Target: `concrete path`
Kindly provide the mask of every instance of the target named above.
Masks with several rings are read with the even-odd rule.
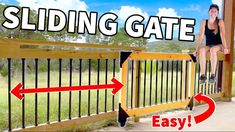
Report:
[[[204,121],[198,124],[195,124],[194,120],[192,119],[191,123],[191,127],[188,127],[188,123],[186,123],[184,128],[181,130],[186,131],[235,131],[235,97],[234,99],[233,97],[232,102],[217,102],[216,105],[216,109],[214,113],[211,117]],[[127,127],[123,128],[120,128],[116,126],[112,126],[108,127],[98,130],[99,131],[178,131],[179,125],[176,127],[166,127],[168,128],[162,127],[152,127],[152,118],[150,115],[149,117],[143,118],[140,119],[140,122],[136,123],[129,121]],[[193,111],[179,110],[181,111],[168,112],[164,114],[154,114],[156,115],[160,115],[162,119],[163,118],[174,118],[172,117],[178,118],[182,118],[186,117],[186,118],[191,114],[193,118],[193,116],[198,115],[204,112],[209,107],[206,105],[199,105],[201,106],[194,107]]]

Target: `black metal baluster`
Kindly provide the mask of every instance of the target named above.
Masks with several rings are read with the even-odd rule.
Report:
[[[150,107],[151,106],[152,92],[152,73],[153,61],[151,59],[150,64],[150,89],[149,102]]]
[[[50,119],[50,94],[48,91],[47,96],[47,122],[49,125]],[[47,76],[47,86],[49,89],[50,85],[50,59],[47,59],[48,63],[48,67]]]
[[[218,71],[219,69],[218,74],[218,78],[217,89],[216,89],[218,94],[220,91],[221,93],[222,87],[222,81],[223,67],[223,61],[219,61],[219,66]]]
[[[216,64],[215,77],[215,81],[212,85],[211,83],[210,92],[210,94],[214,94],[214,90],[217,84],[216,77],[217,79],[217,73],[218,69],[217,68],[218,64],[218,60]]]
[[[185,100],[187,98],[188,86],[188,80],[189,82],[188,77],[188,61],[186,61],[186,62],[185,66],[186,64],[185,71],[185,95],[184,93]]]
[[[182,100],[182,93],[183,95],[182,90],[183,76],[183,61],[181,61],[181,68],[180,72],[181,70],[181,75],[180,88],[180,100]]]
[[[169,65],[169,61],[167,59],[167,68],[166,66],[167,72],[167,74],[166,77],[167,75],[166,80],[166,104],[168,101],[168,77]]]
[[[219,68],[220,64],[219,66],[219,61],[217,61],[217,66],[218,68],[216,70],[216,79],[213,89],[215,89],[211,92],[215,94],[216,92],[217,87],[218,85],[217,86],[218,82],[218,76],[220,76],[219,73]]]
[[[145,101],[146,87],[146,71],[147,67],[146,69],[147,64],[145,63],[147,63],[145,59],[144,64],[144,86],[143,99],[143,107],[145,107]]]
[[[197,87],[196,89],[197,81],[196,83],[197,79],[197,64],[193,62],[190,63],[194,64],[193,63],[195,64],[194,75],[194,81],[195,79],[194,84],[194,94],[193,95],[197,94],[196,93]],[[190,96],[190,98],[191,98],[191,97]]]
[[[210,84],[210,94],[213,94],[213,89],[215,85],[216,81],[214,84]],[[209,66],[211,67],[211,62]],[[212,72],[210,75],[211,77]],[[216,73],[215,74],[216,76]]]
[[[131,67],[131,108],[133,108],[133,80],[134,76],[133,78],[134,74],[134,60],[132,60]]]
[[[105,60],[105,66],[106,64],[105,69],[105,84],[107,84],[108,76],[108,59]],[[105,89],[105,107],[104,105],[105,109],[104,107],[104,112],[107,112],[107,89]]]
[[[197,93],[201,92],[200,91],[200,85],[199,81],[200,77],[200,65],[198,63],[198,92]]]
[[[12,59],[8,58],[8,131],[11,131],[12,130],[11,125],[11,70],[12,66],[11,68],[12,63],[11,65],[11,60]]]
[[[35,94],[35,126],[39,125],[38,124],[38,111],[37,113],[38,110],[38,106],[37,108],[38,104],[38,96],[36,92]],[[35,59],[35,89],[39,88],[38,87],[38,59]]]
[[[176,102],[178,99],[178,59],[176,62]]]
[[[72,78],[73,64],[73,59],[70,59],[70,66],[69,64],[70,68],[69,81],[69,86],[72,86]],[[69,91],[69,119],[71,119],[71,115],[72,101],[72,93],[73,92]]]
[[[206,84],[202,84],[204,85],[201,85],[201,93],[204,94],[204,88],[202,87]],[[205,74],[206,76],[206,73]]]
[[[155,104],[159,103],[157,102],[158,96],[157,97],[158,93],[158,60],[156,60],[156,79],[155,83],[156,87],[155,92]]]
[[[141,77],[140,79],[141,71],[141,62],[142,61],[138,60],[138,79],[137,83],[138,87],[138,91],[140,91],[140,85]],[[136,105],[137,109],[140,105],[140,92],[138,92],[137,97],[138,100]]]
[[[100,75],[100,59],[98,59],[98,63],[97,66],[98,64],[97,69],[97,85],[99,85]],[[97,94],[96,105],[96,114],[99,114],[99,90],[97,90]]]
[[[24,99],[22,101],[22,128],[25,128],[25,95],[24,94],[22,95]],[[26,88],[25,87],[25,64],[26,62],[24,58],[22,60],[22,89]]]
[[[92,84],[91,83],[91,59],[89,59],[88,66],[88,85]],[[88,114],[86,115],[90,116],[90,90],[88,90]]]
[[[81,86],[82,78],[82,59],[79,59],[79,67],[80,65],[79,70],[79,86]],[[79,90],[79,94],[78,99],[79,99],[78,110],[78,117],[81,117],[81,90]]]
[[[208,61],[209,68],[207,69],[209,69],[208,72],[208,81],[209,81],[211,73],[211,71],[210,62]],[[212,84],[208,83],[207,95],[208,94],[210,94],[210,85]]]
[[[160,94],[161,99],[160,102],[163,103],[163,77],[164,65],[164,61],[162,60],[161,74],[161,96]]]
[[[206,61],[205,74],[206,78],[207,76],[207,82],[209,78],[208,79],[207,72],[207,65],[208,61]],[[206,89],[207,91],[207,84],[206,83],[202,85],[206,86],[205,87],[205,89],[201,90],[204,91],[205,96],[207,94]],[[202,92],[202,93],[203,93],[204,92]]]
[[[59,92],[58,99],[58,122],[62,121],[61,120],[61,92]],[[61,80],[62,82],[61,78],[62,80],[62,72],[61,74],[62,70],[62,59],[59,59],[59,87],[61,87],[61,82],[62,84]]]
[[[173,77],[174,73],[173,75],[174,68],[173,70],[174,66],[174,61],[172,60],[171,74],[171,103],[173,100]]]
[[[218,77],[219,73],[218,75],[219,71],[218,71],[219,69],[218,65],[219,67],[219,62],[217,62],[217,66],[218,68],[216,68],[215,78],[215,82],[212,86],[212,88],[211,93],[213,94],[217,93],[216,92],[218,81]],[[222,76],[222,75],[221,74],[221,76]]]
[[[116,61],[117,60],[113,59],[113,77],[115,77],[115,73],[116,63],[115,65]],[[115,97],[116,96],[112,95],[112,111],[114,111],[114,106],[115,104],[114,105],[115,101],[114,103],[115,99]]]

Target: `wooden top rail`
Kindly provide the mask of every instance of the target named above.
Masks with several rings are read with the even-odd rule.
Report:
[[[220,51],[217,53],[217,57],[219,61],[225,60],[225,55]],[[193,54],[193,52],[189,50],[182,50],[182,53],[187,54]],[[206,58],[208,60],[210,60],[210,54],[208,51]]]
[[[225,56],[222,52],[218,52],[217,55],[218,62],[219,61],[221,61],[225,60]],[[206,58],[208,59],[206,60],[210,60],[210,53],[208,53]]]
[[[119,59],[119,52],[117,51],[108,51],[110,52],[102,51],[92,51],[72,50],[68,50],[50,49],[34,48],[28,47],[30,48],[26,48],[23,46],[54,46],[73,47],[86,48],[95,49],[99,49],[118,50],[139,51],[143,50],[146,48],[138,47],[118,46],[108,45],[88,44],[75,43],[63,42],[57,42],[47,41],[35,40],[15,39],[0,38],[0,58],[14,58],[18,59],[23,58],[37,58],[44,59],[42,58],[61,59],[71,58],[82,59]]]
[[[36,58],[45,59],[49,58],[54,59],[67,59],[71,58],[82,59],[118,59],[119,57],[119,52],[106,52],[92,51],[88,51],[70,50],[57,50],[39,49],[27,49],[18,47],[14,45],[8,44],[0,44],[0,58],[13,58],[17,59],[26,58],[30,59],[31,58]]]
[[[157,60],[155,59],[160,60],[192,60],[192,59],[189,54],[185,54],[179,53],[181,54],[173,53],[162,53],[146,52],[133,52],[128,58],[131,60]]]
[[[14,58],[18,59],[23,58],[37,58],[44,59],[48,58],[55,59],[64,59],[69,58],[84,59],[119,59],[119,52],[117,51],[91,51],[73,50],[69,50],[47,49],[24,48],[22,46],[26,45],[37,46],[60,46],[71,47],[92,48],[94,49],[99,48],[105,49],[122,50],[134,50],[133,54],[130,57],[130,59],[139,60],[157,59],[162,60],[190,60],[192,59],[188,53],[187,54],[183,53],[179,54],[173,53],[156,53],[138,52],[145,49],[145,48],[132,47],[124,46],[99,45],[95,44],[81,44],[77,43],[61,42],[39,41],[26,40],[16,39],[11,39],[1,38],[0,41],[0,58]],[[223,60],[226,58],[225,57],[222,53],[218,53],[218,60]],[[209,59],[209,55],[208,53],[207,59]]]
[[[18,39],[14,39],[0,38],[0,45],[3,44],[20,45],[25,45],[48,46],[61,46],[72,47],[89,48],[107,49],[118,50],[124,50],[141,51],[146,49],[143,47],[133,47],[125,46],[107,45],[96,44],[80,43],[62,42],[45,41],[41,40],[34,40]]]

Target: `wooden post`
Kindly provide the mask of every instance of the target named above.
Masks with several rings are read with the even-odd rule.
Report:
[[[224,64],[223,66],[222,83],[222,100],[227,101],[231,101],[232,81],[233,67],[233,63],[234,45],[234,32],[235,14],[235,1],[233,0],[224,0],[223,17],[225,24],[226,36],[226,40],[228,47],[230,50],[230,54],[225,56]]]
[[[122,89],[121,90],[121,105],[124,110],[127,110],[127,83],[128,79],[127,81],[128,66],[128,60],[127,60],[122,64],[121,75],[122,75],[121,78],[123,85],[124,85]]]

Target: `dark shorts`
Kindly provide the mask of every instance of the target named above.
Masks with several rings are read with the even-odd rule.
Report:
[[[210,47],[210,48],[214,46],[222,46],[222,44],[207,44],[206,46]]]

